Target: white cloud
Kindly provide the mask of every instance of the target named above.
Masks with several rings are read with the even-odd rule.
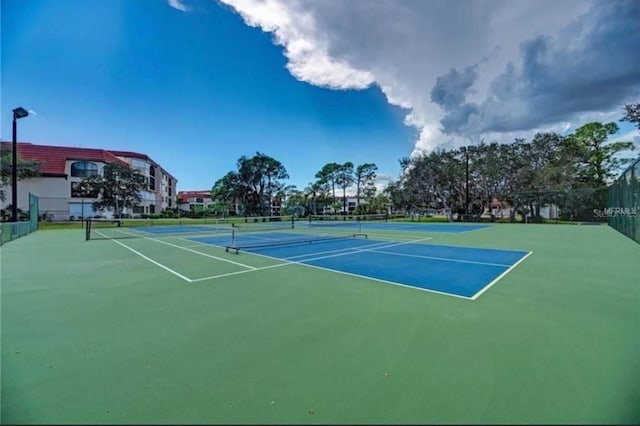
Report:
[[[475,141],[479,138],[506,140],[515,135],[531,136],[537,130],[567,130],[581,124],[578,120],[590,117],[615,115],[610,105],[600,111],[595,107],[584,110],[570,102],[572,93],[565,91],[566,102],[542,121],[527,121],[529,105],[540,106],[535,101],[537,87],[533,81],[523,81],[527,86],[522,90],[505,84],[517,84],[523,73],[531,70],[524,55],[549,52],[554,63],[539,62],[555,73],[562,72],[562,52],[576,53],[589,52],[598,65],[598,52],[607,52],[616,38],[634,40],[627,24],[616,36],[614,23],[599,22],[598,8],[611,3],[607,19],[615,18],[636,10],[633,0],[586,1],[574,0],[532,2],[528,0],[488,0],[483,2],[439,0],[325,0],[321,1],[287,0],[218,0],[236,10],[247,24],[274,34],[274,43],[283,46],[289,70],[295,78],[318,86],[336,89],[362,89],[374,84],[382,90],[389,103],[409,109],[404,123],[418,129],[419,137],[415,142],[413,155],[440,146],[457,146]],[[482,113],[471,115],[465,125],[470,131],[463,135],[445,134],[441,131],[446,110],[431,100],[431,92],[439,77],[447,75],[453,68],[460,71],[457,79],[443,80],[464,91],[468,108],[449,118],[461,123],[465,116],[460,114],[486,110],[493,123],[506,122],[505,126],[486,127]],[[498,104],[498,96],[517,94],[517,102]],[[450,97],[441,98],[450,104],[461,96],[452,92]],[[549,45],[535,46],[536,40],[549,40]],[[600,66],[599,71],[608,72],[615,67]],[[630,80],[625,83],[640,86],[638,81]],[[518,123],[509,123],[512,116],[517,117]],[[535,111],[541,117],[545,111]],[[462,73],[466,68],[474,72]]]
[[[248,25],[260,28],[265,31],[273,34],[275,43],[284,47],[285,54],[289,61],[287,67],[294,77],[314,85],[336,89],[364,89],[375,81],[374,75],[369,72],[357,69],[351,66],[345,61],[330,55],[328,43],[317,30],[315,17],[292,4],[288,5],[278,0],[220,0],[236,10],[243,18]]]
[[[181,11],[186,12],[190,10],[190,8],[183,3],[182,0],[167,0],[168,4],[172,7]]]

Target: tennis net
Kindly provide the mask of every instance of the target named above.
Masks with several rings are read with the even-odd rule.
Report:
[[[355,223],[378,222],[388,222],[388,214],[369,214],[367,215],[310,215],[308,218],[308,222],[312,225],[318,226],[325,225],[339,225],[337,224],[347,225]]]
[[[383,214],[372,214],[370,215],[310,215],[307,220],[298,224],[301,226],[308,226],[309,228],[326,227],[338,227],[351,229],[361,233],[363,228],[375,223],[384,223],[388,221],[388,216]]]
[[[232,228],[231,243],[224,248],[228,252],[234,252],[237,254],[242,250],[248,250],[300,244],[307,244],[353,238],[362,237],[367,238],[367,235],[361,232],[337,227],[330,230],[324,229],[312,229],[306,226],[301,228],[296,226],[296,222],[292,222],[291,226],[284,228],[249,226],[238,225],[234,224]]]
[[[196,219],[97,219],[93,218],[85,220],[85,240],[136,238],[190,235],[203,235],[223,233],[231,234],[233,225],[241,225],[247,228],[258,229],[262,227],[273,229],[293,227],[293,217],[285,216],[274,216],[272,217],[240,217]]]

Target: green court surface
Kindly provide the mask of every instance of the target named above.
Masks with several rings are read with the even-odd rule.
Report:
[[[477,299],[468,300],[245,253],[236,254],[174,236],[86,241],[82,229],[38,231],[1,247],[2,424],[352,424],[505,423],[640,424],[640,245],[606,226],[506,224],[463,234],[396,232],[384,229],[370,235],[398,242],[430,237],[429,244],[522,250],[534,252]]]

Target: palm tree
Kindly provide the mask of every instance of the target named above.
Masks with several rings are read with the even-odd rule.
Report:
[[[354,167],[352,162],[346,162],[338,167],[335,182],[342,188],[343,192],[343,213],[347,215],[347,205],[346,190],[350,185],[354,183],[354,172],[353,167]]]
[[[335,192],[337,174],[340,167],[340,165],[336,163],[328,163],[314,176],[318,179],[318,183],[323,186],[327,186],[331,188],[333,197],[333,203],[336,199]]]

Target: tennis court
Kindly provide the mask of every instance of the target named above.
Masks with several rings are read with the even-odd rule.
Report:
[[[265,232],[245,235],[239,244],[245,244],[248,253],[305,265],[383,282],[465,298],[475,299],[531,253],[526,251],[488,249],[425,244],[430,238],[401,242],[363,238],[336,238],[332,235],[324,236],[297,234],[293,240],[291,234],[280,232]],[[228,240],[225,236],[194,237],[189,240],[224,247]]]
[[[441,231],[471,225],[396,223],[370,220],[338,225],[288,222],[193,223],[153,224],[98,223],[91,229],[38,231],[2,246],[2,423],[56,423],[289,424],[562,423],[637,424],[640,419],[640,363],[637,278],[640,274],[639,245],[606,226],[496,225],[470,231]]]

